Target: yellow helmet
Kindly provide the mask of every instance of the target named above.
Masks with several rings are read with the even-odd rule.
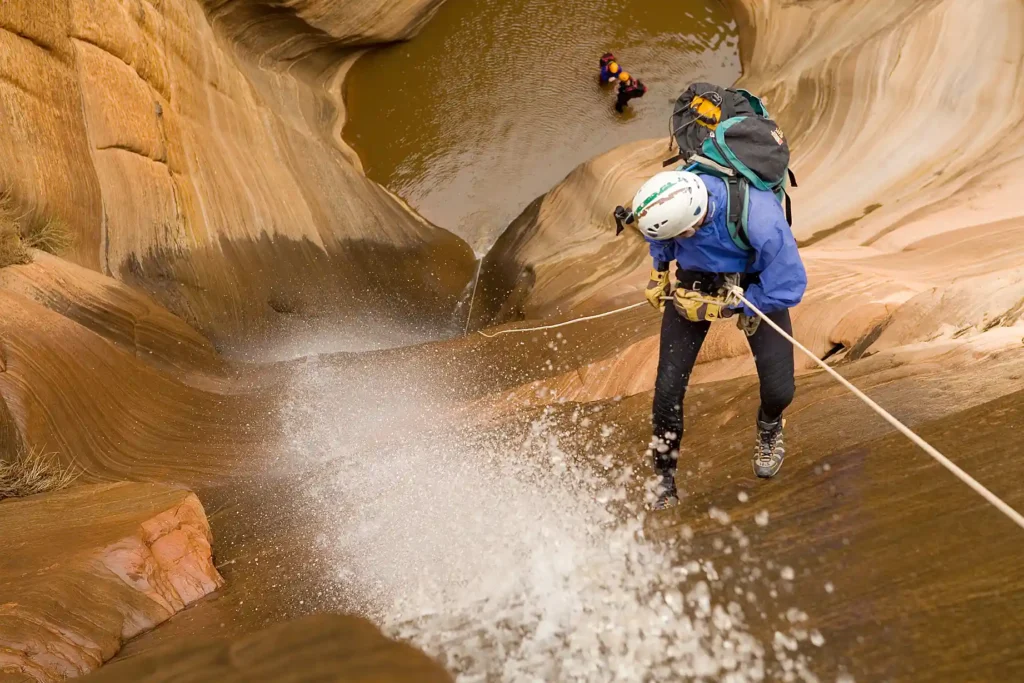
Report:
[[[627,81],[631,78],[628,72],[622,71],[619,75],[620,82],[621,81]]]
[[[620,71],[620,67],[616,62],[612,61],[608,66],[608,70],[613,74],[614,74]]]

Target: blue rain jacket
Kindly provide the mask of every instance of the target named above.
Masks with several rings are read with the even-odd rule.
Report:
[[[747,287],[745,295],[750,302],[766,313],[793,307],[801,301],[807,284],[807,277],[793,234],[780,204],[772,193],[750,188],[747,233],[754,253],[739,248],[731,239],[727,225],[727,186],[722,179],[704,175],[703,179],[709,192],[708,214],[703,225],[692,238],[658,241],[647,238],[655,265],[675,261],[681,269],[712,273],[758,273],[760,282]],[[754,313],[744,305],[744,311],[748,316]]]

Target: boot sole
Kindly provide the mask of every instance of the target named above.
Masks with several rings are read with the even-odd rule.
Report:
[[[772,471],[762,470],[755,464],[752,465],[752,469],[757,477],[763,479],[768,479],[772,478],[777,475],[780,470],[782,466],[783,462],[780,462],[778,466]]]

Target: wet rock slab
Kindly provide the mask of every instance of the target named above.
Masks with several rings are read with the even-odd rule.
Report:
[[[86,679],[88,683],[139,682],[153,683],[174,681],[175,683],[273,681],[279,682],[410,683],[449,683],[452,679],[439,664],[410,646],[385,638],[373,624],[361,618],[329,614],[320,614],[276,625],[255,633],[232,639],[184,639],[111,664]]]
[[[124,641],[163,622],[189,604],[224,584],[212,561],[210,528],[200,500],[190,491],[170,486],[124,482],[72,488],[64,492],[0,502],[0,681],[52,681],[82,675],[97,668],[117,652]]]

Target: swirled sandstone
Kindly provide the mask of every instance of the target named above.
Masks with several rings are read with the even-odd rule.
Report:
[[[73,261],[141,287],[223,347],[240,346],[255,336],[288,327],[301,317],[337,321],[365,311],[409,322],[442,326],[472,275],[474,256],[461,240],[422,221],[361,173],[336,136],[340,80],[335,76],[347,63],[351,44],[408,37],[438,3],[333,3],[207,2],[172,0],[156,4],[126,0],[76,0],[69,2],[5,2],[0,9],[0,106],[10,124],[0,143],[0,185],[24,213],[68,225],[76,239]],[[373,295],[399,267],[407,273],[406,285],[384,299]],[[262,51],[255,36],[275,46]]]

